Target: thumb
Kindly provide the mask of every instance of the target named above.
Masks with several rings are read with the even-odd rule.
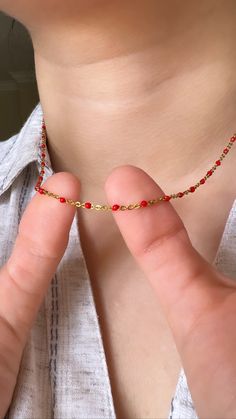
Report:
[[[203,308],[202,290],[209,284],[211,278],[218,275],[213,267],[205,261],[192,245],[184,225],[181,219],[169,201],[160,201],[159,203],[142,208],[122,211],[113,211],[114,218],[129,249],[153,287],[170,325],[176,341],[177,347],[182,345],[184,337],[188,335],[198,311],[201,312]],[[110,204],[126,205],[139,203],[143,200],[150,200],[166,195],[148,174],[138,167],[128,165],[115,168],[107,179],[105,186],[106,193]],[[176,316],[176,309],[178,305],[178,316]],[[205,305],[207,301],[205,296]]]

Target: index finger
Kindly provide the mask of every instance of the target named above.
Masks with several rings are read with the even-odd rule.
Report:
[[[23,215],[19,226],[18,233],[13,249],[12,253],[7,262],[2,268],[0,272],[0,326],[5,327],[5,332],[13,334],[24,344],[31,325],[34,319],[54,273],[65,251],[68,241],[70,228],[75,214],[75,208],[67,204],[62,204],[56,199],[36,193],[27,207]],[[59,190],[66,197],[77,200],[80,186],[79,181],[74,175],[66,172],[60,172],[50,177],[41,187],[57,194]],[[1,341],[3,338],[3,333],[1,333]]]
[[[152,285],[168,319],[175,319],[175,314],[172,309],[178,301],[183,300],[184,290],[195,287],[197,278],[212,277],[212,272],[210,266],[201,256],[192,245],[183,222],[170,202],[162,202],[142,208],[124,211],[114,211],[113,214],[123,237],[128,247]],[[108,199],[110,204],[127,205],[131,202],[136,203],[161,197],[165,194],[152,178],[140,168],[130,165],[126,165],[115,168],[107,179],[105,186]],[[174,332],[182,334],[191,326],[191,309],[195,303],[197,310],[198,299],[190,303],[189,298],[185,298],[185,308],[188,315],[183,324],[180,317],[178,328],[174,327]],[[187,304],[193,304],[187,311]],[[202,284],[207,282],[203,280]]]

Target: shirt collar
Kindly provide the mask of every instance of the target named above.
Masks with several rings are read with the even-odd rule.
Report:
[[[38,103],[24,124],[19,133],[9,138],[8,140],[0,142],[0,196],[11,186],[13,182],[20,174],[25,167],[32,162],[36,162],[36,168],[40,173],[40,148],[39,146],[41,138],[41,126],[43,114],[41,104]],[[45,153],[46,155],[45,160],[45,169],[52,170],[51,163],[47,147],[46,146]]]

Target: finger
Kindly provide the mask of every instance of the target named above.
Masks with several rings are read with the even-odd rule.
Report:
[[[68,242],[70,228],[75,214],[75,207],[51,197],[36,193],[23,214],[19,227],[18,233],[11,256],[0,272],[0,342],[6,346],[9,340],[14,341],[24,345],[26,338],[49,284],[64,253]],[[77,201],[80,187],[78,179],[70,173],[61,172],[51,176],[41,187],[57,194],[60,190],[60,195]]]
[[[173,328],[174,335],[181,337],[188,332],[188,328],[191,327],[191,313],[196,314],[196,310],[203,308],[197,307],[198,301],[197,297],[193,302],[189,299],[191,287],[196,298],[196,284],[200,292],[206,285],[205,276],[213,276],[213,271],[210,266],[193,247],[183,223],[171,203],[167,201],[143,208],[123,211],[113,211],[114,218],[126,243],[132,254],[153,286],[167,317]],[[148,174],[141,169],[134,166],[129,165],[115,168],[106,180],[105,188],[109,204],[127,205],[131,203],[138,203],[143,200],[150,200],[165,195],[163,191]],[[176,304],[184,300],[184,304],[178,306],[178,310],[184,314],[181,321],[181,316],[176,320],[175,312]],[[183,299],[186,290],[188,290],[188,298]],[[186,312],[189,317],[186,320]],[[201,289],[198,287],[201,282]]]

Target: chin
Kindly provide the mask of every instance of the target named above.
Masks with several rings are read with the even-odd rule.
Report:
[[[27,26],[27,25],[31,25],[39,20],[47,20],[51,19],[54,21],[59,18],[68,17],[74,18],[77,13],[87,13],[94,8],[111,4],[109,0],[22,0],[18,1],[14,0],[0,0],[0,11],[18,20]]]

